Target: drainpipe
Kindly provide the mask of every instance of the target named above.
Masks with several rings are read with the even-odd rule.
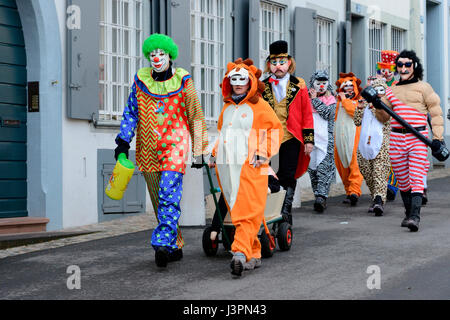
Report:
[[[346,43],[345,52],[346,61],[345,62],[345,68],[346,72],[351,72],[352,68],[352,40],[351,36],[352,32],[352,23],[351,25],[352,20],[351,5],[351,0],[346,0],[346,12],[345,43]]]

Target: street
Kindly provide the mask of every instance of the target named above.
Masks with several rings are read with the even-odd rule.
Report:
[[[272,258],[263,259],[261,268],[243,274],[241,279],[232,278],[229,265],[231,257],[221,246],[216,257],[205,257],[201,242],[203,228],[181,228],[185,240],[184,257],[180,262],[170,263],[167,269],[157,269],[154,260],[154,251],[150,246],[150,230],[44,250],[0,259],[0,299],[89,299],[222,300],[226,300],[359,299],[450,299],[450,216],[449,177],[429,180],[428,204],[422,208],[422,218],[419,232],[413,234],[406,228],[401,228],[400,223],[403,217],[403,209],[400,196],[385,206],[385,216],[375,217],[367,212],[369,198],[364,194],[355,208],[342,204],[343,196],[329,199],[328,209],[322,214],[314,214],[312,201],[307,202],[294,212],[293,244],[291,250],[286,252],[276,251]]]

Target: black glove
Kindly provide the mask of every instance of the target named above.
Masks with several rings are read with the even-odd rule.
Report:
[[[433,138],[431,147],[432,151],[436,151],[440,150],[442,144],[443,145],[445,146],[445,143],[442,141],[435,139],[434,140]]]
[[[205,163],[203,155],[195,157],[195,159],[191,166],[191,168],[195,168],[199,169],[203,167]]]
[[[114,155],[116,162],[120,153],[125,153],[125,154],[128,160],[129,155],[128,151],[130,148],[130,147],[129,143],[118,137],[116,139],[117,146],[118,145],[115,150],[115,155]]]

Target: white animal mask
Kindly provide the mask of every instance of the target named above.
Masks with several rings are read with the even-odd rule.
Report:
[[[230,79],[230,84],[233,85],[244,85],[248,84],[249,80],[249,75],[247,70],[243,68],[240,68],[238,72],[236,69],[231,70],[227,77]]]

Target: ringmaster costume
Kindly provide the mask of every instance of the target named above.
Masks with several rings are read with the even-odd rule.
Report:
[[[304,80],[292,75],[295,71],[295,59],[288,54],[288,45],[286,41],[280,40],[271,44],[269,48],[270,54],[266,60],[266,72],[270,72],[271,76],[264,80],[265,88],[262,96],[274,110],[282,124],[284,132],[283,138],[279,153],[279,168],[276,174],[279,179],[280,185],[286,190],[286,194],[281,213],[285,220],[292,225],[292,217],[291,212],[297,179],[303,175],[307,170],[310,161],[310,157],[314,144],[314,127],[312,109],[307,86]]]
[[[151,63],[152,67],[140,69],[135,76],[130,95],[124,111],[119,134],[116,138],[117,147],[115,153],[116,159],[119,153],[128,153],[129,145],[136,129],[136,161],[140,171],[144,173],[154,210],[158,220],[158,225],[152,234],[151,243],[155,250],[155,261],[158,267],[166,267],[168,262],[181,259],[182,255],[181,249],[184,244],[178,225],[178,221],[181,213],[180,203],[182,195],[182,183],[189,152],[189,141],[191,137],[194,156],[198,160],[203,161],[203,154],[207,154],[207,130],[203,112],[195,90],[192,78],[186,70],[172,67],[172,61],[178,57],[178,47],[169,36],[158,34],[153,34],[143,43],[143,52],[145,56]],[[197,160],[194,167],[201,167]]]

